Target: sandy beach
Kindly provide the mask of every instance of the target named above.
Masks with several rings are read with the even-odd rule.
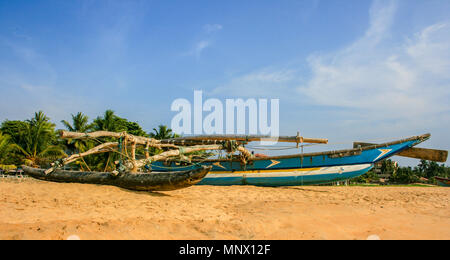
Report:
[[[82,239],[353,239],[363,240],[374,234],[381,239],[450,239],[450,189],[438,187],[373,187],[313,186],[269,188],[249,186],[220,187],[216,186],[196,186],[176,191],[155,193],[130,191],[115,187],[81,184],[51,183],[28,178],[23,180],[4,179],[0,180],[0,239],[65,239],[74,235]]]

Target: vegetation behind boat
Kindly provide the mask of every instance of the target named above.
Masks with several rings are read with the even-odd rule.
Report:
[[[17,167],[24,164],[30,166],[42,168],[48,168],[52,162],[62,157],[87,151],[96,145],[100,142],[105,142],[109,138],[99,138],[96,140],[64,140],[59,137],[59,130],[56,130],[56,125],[41,111],[35,113],[34,117],[26,120],[6,120],[1,123],[0,130],[0,164],[5,164],[14,165]],[[97,117],[90,122],[88,117],[84,114],[80,112],[72,116],[70,121],[62,120],[63,125],[67,130],[76,132],[105,131],[119,132],[125,131],[136,136],[151,137],[158,139],[164,139],[178,137],[172,130],[165,126],[161,125],[149,132],[144,131],[142,127],[137,123],[118,116],[111,110],[107,110],[104,114]],[[70,167],[85,171],[112,172],[115,168],[114,162],[119,158],[118,153],[106,153],[93,155],[71,165]],[[150,148],[150,155],[157,154],[161,150]],[[143,149],[139,149],[137,153],[143,153]]]
[[[63,140],[58,137],[55,130],[55,126],[45,114],[40,111],[31,119],[22,121],[11,121],[7,120],[3,122],[0,129],[4,133],[0,135],[0,163],[7,164],[13,163],[17,165],[28,163],[36,167],[47,168],[50,162],[61,156],[61,152],[68,155],[80,153],[92,147],[100,141],[105,142],[109,140],[108,138],[100,138],[96,140]],[[166,127],[160,126],[151,133],[146,133],[138,124],[119,117],[112,110],[107,110],[103,115],[98,117],[90,124],[87,117],[81,113],[72,116],[72,122],[62,121],[68,130],[77,132],[106,131],[126,131],[136,136],[153,137],[157,139],[169,139],[177,136]],[[114,170],[116,166],[114,163],[118,158],[118,154],[113,152],[109,152],[104,154],[95,154],[72,164],[69,167],[85,171],[110,172]],[[342,155],[337,151],[317,153],[316,159],[318,160],[322,157],[327,156],[335,157],[345,162],[345,158],[351,157],[346,155],[345,149]],[[299,159],[298,155],[291,155],[287,156],[273,157],[272,159],[294,158]],[[150,148],[150,154],[155,154],[159,153],[158,149]],[[303,157],[304,166],[308,168],[307,161],[312,159]],[[241,162],[235,161],[232,167],[240,167]],[[252,158],[256,162],[263,162],[263,158]],[[389,153],[376,159],[382,160],[389,156]],[[212,160],[210,164],[214,167],[213,163],[221,161]],[[137,149],[137,153],[143,153],[143,149]],[[273,162],[266,160],[267,164],[265,168]],[[350,149],[346,151],[354,152],[358,150]],[[316,163],[313,158],[312,164]],[[383,145],[378,145],[381,149]],[[152,170],[158,170],[157,167]]]
[[[376,164],[375,169],[372,169],[365,174],[353,179],[349,180],[350,183],[382,183],[386,185],[391,184],[409,184],[414,183],[437,184],[436,177],[446,178],[450,177],[450,167],[445,166],[445,164],[441,164],[431,161],[421,160],[417,166],[411,167],[409,166],[405,167],[399,165],[390,159],[388,159]]]
[[[435,177],[437,184],[440,186],[446,187],[450,187],[450,179],[448,178]]]

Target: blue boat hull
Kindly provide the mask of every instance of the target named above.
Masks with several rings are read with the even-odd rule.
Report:
[[[373,166],[373,164],[362,164],[364,165],[340,166],[336,167],[306,168],[301,170],[295,169],[291,170],[258,172],[250,171],[243,171],[232,173],[210,173],[197,184],[199,185],[219,185],[223,186],[234,185],[276,186],[292,186],[311,185],[342,181],[359,176],[370,170]]]
[[[152,163],[152,169],[159,171],[168,171],[192,169],[199,165],[212,166],[211,172],[197,185],[242,185],[273,186],[307,185],[327,183],[345,180],[359,176],[365,173],[371,169],[375,163],[392,156],[404,150],[412,147],[428,139],[430,134],[413,137],[389,143],[360,148],[345,150],[271,157],[265,158],[254,158],[247,164],[243,164],[238,158],[232,159],[211,159],[200,162],[196,165],[188,165],[184,166],[178,162],[173,161],[168,163],[156,162]],[[337,170],[334,172],[324,172],[319,169],[329,169],[340,166],[349,168],[344,173]],[[352,165],[360,166],[364,164],[363,168],[356,170],[349,170]],[[317,171],[313,174],[305,175],[300,172]],[[274,174],[278,172],[284,172],[284,175]]]

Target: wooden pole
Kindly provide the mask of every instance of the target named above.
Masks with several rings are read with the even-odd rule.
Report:
[[[404,150],[396,154],[396,156],[408,157],[410,158],[421,159],[439,162],[446,162],[447,160],[448,155],[448,151],[435,149],[423,148],[412,147]],[[377,145],[372,143],[358,142],[354,142],[353,145],[354,149],[355,148],[368,146]]]
[[[211,142],[214,141],[221,141],[234,140],[242,142],[265,141],[291,142],[298,143],[298,142],[303,143],[301,142],[308,143],[321,143],[325,144],[328,143],[328,139],[312,138],[308,138],[297,136],[281,136],[277,137],[254,135],[199,135],[201,136],[196,136],[177,138],[168,139],[160,140],[161,143],[178,143],[184,141],[187,143],[194,141],[200,142],[201,141]]]
[[[448,155],[448,151],[444,150],[431,149],[425,148],[418,148],[414,147],[405,150],[397,154],[397,155],[405,157],[422,159],[427,160],[439,162],[446,162],[447,160]]]
[[[133,142],[131,148],[131,161],[133,165],[132,170],[131,168],[131,172],[137,172],[136,159],[136,144],[137,143]]]
[[[103,172],[106,172],[111,156],[111,153],[109,153],[108,156],[108,158]]]
[[[85,156],[95,154],[101,153],[108,152],[112,151],[112,149],[118,146],[118,143],[109,142],[97,146],[85,152],[77,154],[74,154],[69,157],[62,159],[62,165],[66,165],[79,159]],[[46,174],[50,173],[58,166],[56,165],[44,171]]]
[[[147,160],[150,156],[149,155],[149,150],[150,144],[148,141],[145,148],[145,157]]]
[[[148,158],[139,160],[136,161],[136,167],[139,168],[144,166],[150,162],[159,161],[167,159],[167,158],[180,155],[180,150],[170,150],[157,155],[152,156]],[[201,146],[183,147],[183,153],[189,153],[197,151],[210,150],[220,150],[223,148],[222,145],[205,145]],[[126,165],[130,168],[134,167],[132,166],[134,165]]]
[[[60,137],[62,138],[83,139],[88,139],[92,138],[93,139],[101,137],[109,137],[118,138],[123,137],[127,140],[131,142],[135,142],[138,144],[144,145],[148,142],[157,144],[160,141],[155,139],[132,135],[125,132],[119,132],[99,131],[88,133],[83,133],[66,131],[62,130],[64,131],[60,131]]]
[[[83,157],[81,157],[81,159],[87,168],[89,172],[90,171],[91,171],[90,167],[88,165],[85,161]]]
[[[138,145],[145,145],[149,144],[149,146],[159,148],[164,147],[173,148],[177,148],[177,146],[171,143],[161,144],[160,140],[138,136],[131,135],[125,132],[120,132],[98,131],[89,133],[85,133],[73,132],[63,130],[59,133],[61,138],[68,139],[66,138],[77,139],[93,139],[101,137],[110,137],[117,138],[124,137],[124,144],[128,141],[132,143],[134,142]]]

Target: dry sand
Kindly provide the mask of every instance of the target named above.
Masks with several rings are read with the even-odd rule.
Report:
[[[110,186],[54,183],[28,179],[22,181],[2,179],[0,183],[0,239],[114,239],[366,239],[373,234],[383,239],[450,239],[450,188],[432,187],[352,187],[336,186],[332,187],[314,186],[269,188],[248,186],[221,187],[217,186],[196,186],[176,191],[155,193],[130,191]]]

